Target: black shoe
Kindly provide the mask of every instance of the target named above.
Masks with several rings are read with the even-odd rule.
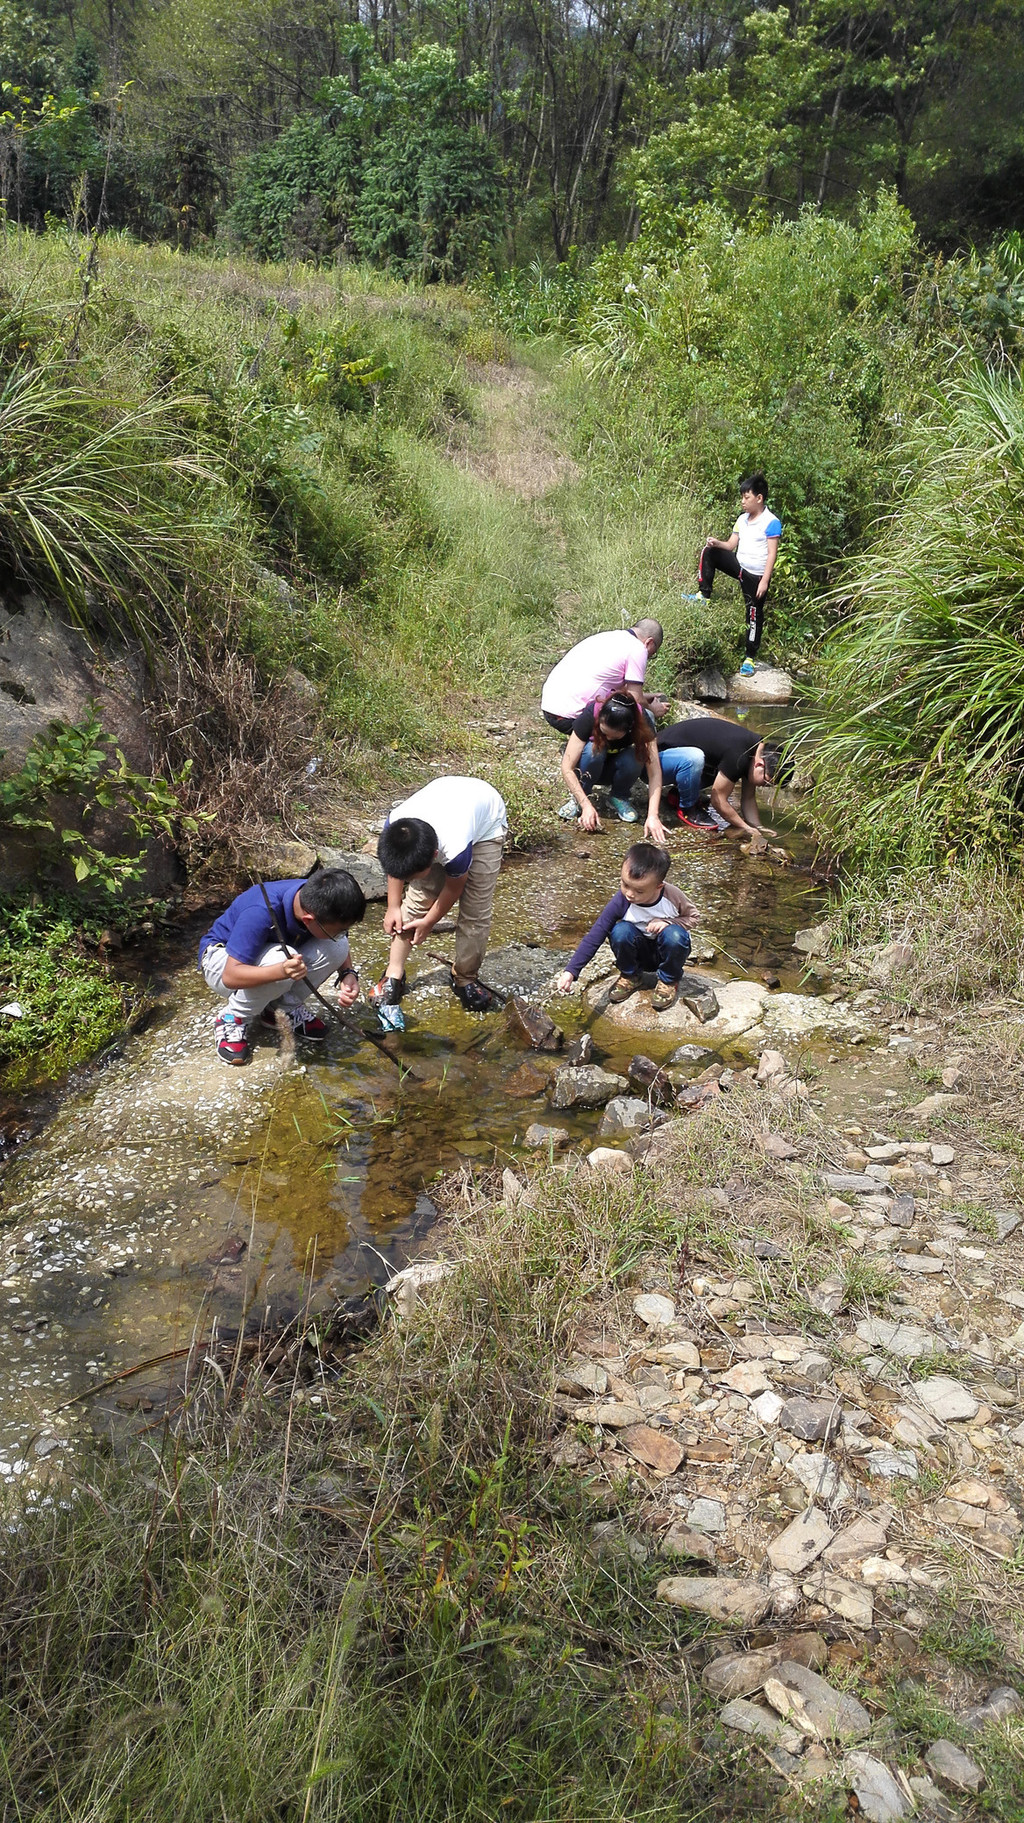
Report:
[[[497,996],[490,990],[477,981],[471,981],[463,985],[457,984],[452,974],[450,981],[452,992],[468,1012],[481,1013],[495,1010],[499,1004]]]
[[[407,990],[407,981],[404,972],[401,977],[395,978],[385,973],[369,991],[368,998],[371,1005],[378,1007],[382,1005],[395,1006],[399,1004]]]
[[[720,833],[719,825],[704,811],[698,805],[677,811],[678,821],[688,827],[708,835],[716,835]]]

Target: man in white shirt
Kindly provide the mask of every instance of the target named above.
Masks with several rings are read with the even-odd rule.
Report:
[[[645,619],[640,621],[631,629],[594,634],[575,645],[550,672],[543,687],[541,706],[545,719],[562,734],[569,735],[574,719],[589,705],[604,700],[615,692],[626,690],[645,708],[651,703],[643,688],[649,659],[657,653],[663,641],[663,629],[657,621]]]
[[[698,574],[700,594],[683,598],[688,600],[711,599],[715,571],[720,570],[739,581],[747,612],[747,631],[744,660],[740,668],[742,675],[751,675],[754,670],[753,660],[759,648],[763,631],[764,607],[783,529],[780,519],[767,507],[768,482],[763,474],[756,473],[740,481],[742,511],[728,540],[721,540],[709,535],[701,555]]]
[[[487,944],[507,822],[506,806],[497,791],[483,780],[463,777],[442,777],[430,783],[391,811],[378,842],[378,856],[387,878],[388,890],[384,929],[392,938],[387,969],[368,997],[378,1009],[390,1009],[385,1021],[398,1029],[403,1023],[397,1006],[406,989],[405,966],[412,947],[424,943],[435,926],[458,902],[459,908],[451,989],[468,1011],[491,1011],[497,1000],[477,979]]]

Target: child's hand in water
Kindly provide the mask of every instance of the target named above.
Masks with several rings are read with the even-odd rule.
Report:
[[[570,993],[575,983],[575,978],[567,969],[559,975],[556,985],[559,992],[566,993]]]

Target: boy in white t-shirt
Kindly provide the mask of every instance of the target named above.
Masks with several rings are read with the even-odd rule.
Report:
[[[764,474],[755,473],[739,481],[742,510],[728,541],[709,536],[701,555],[698,574],[699,594],[684,599],[711,599],[715,571],[720,570],[739,581],[747,613],[747,631],[744,660],[740,668],[742,675],[751,675],[754,670],[753,660],[759,648],[763,630],[764,608],[782,533],[782,521],[766,506],[768,485]]]
[[[492,1011],[497,998],[476,979],[486,950],[507,822],[506,806],[497,791],[483,780],[463,777],[442,777],[430,783],[392,810],[378,841],[378,857],[387,877],[387,906],[383,927],[392,939],[386,972],[370,993],[370,999],[386,1023],[400,1030],[403,1022],[398,1005],[406,989],[405,966],[412,947],[423,943],[435,926],[458,902],[459,908],[451,984],[453,992],[468,1011]]]

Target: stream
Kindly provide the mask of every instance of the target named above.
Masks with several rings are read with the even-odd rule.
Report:
[[[105,1384],[125,1369],[187,1347],[211,1325],[286,1321],[307,1300],[314,1310],[380,1283],[415,1250],[436,1217],[430,1187],[438,1174],[515,1162],[529,1124],[551,1120],[570,1129],[573,1146],[592,1146],[602,1111],[548,1112],[545,1083],[560,1061],[514,1044],[503,1015],[470,1016],[453,1000],[437,963],[413,959],[402,1050],[427,1080],[405,1077],[356,1032],[334,1028],[322,1048],[304,1047],[290,1068],[272,1034],[260,1034],[248,1068],[227,1070],[212,1049],[212,1003],[194,964],[194,940],[208,921],[203,913],[159,960],[156,1016],[80,1088],[68,1093],[44,1131],[18,1149],[5,1169],[0,1342],[6,1367],[0,1399],[0,1476],[11,1479],[71,1442],[81,1427],[133,1424],[150,1409],[158,1423],[169,1380],[166,1360],[122,1383]],[[548,852],[505,860],[484,978],[543,1000],[569,1039],[590,1028],[600,1063],[624,1073],[635,1049],[662,1061],[680,1044],[679,1032],[634,1034],[588,1011],[580,995],[552,996],[549,983],[615,888],[622,855],[639,830],[608,821],[600,835],[560,826]],[[791,941],[797,928],[814,923],[823,899],[804,867],[745,857],[736,844],[681,830],[672,837],[673,874],[702,910],[694,953],[716,950],[713,971],[722,978],[777,971],[784,991],[808,991]],[[376,978],[387,952],[377,903],[352,938],[364,985]],[[806,861],[806,842],[785,815],[774,819],[791,856]],[[376,1029],[365,1006],[355,1017]]]

